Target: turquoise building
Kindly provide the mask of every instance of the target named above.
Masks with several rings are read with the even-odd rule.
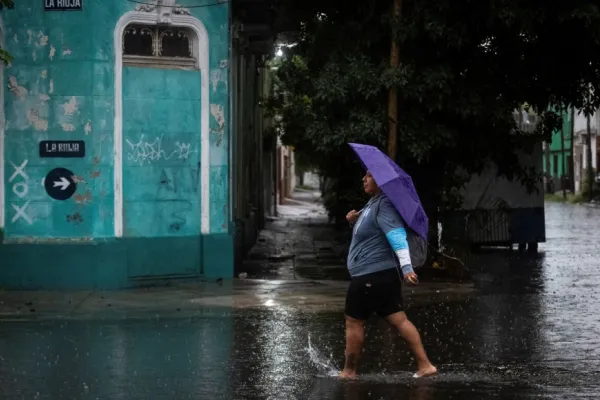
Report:
[[[555,179],[559,179],[564,176],[569,176],[572,172],[568,169],[572,164],[572,133],[573,129],[572,112],[570,109],[561,113],[563,121],[561,129],[557,130],[552,133],[552,140],[544,150],[544,155],[545,159],[544,166],[544,173],[548,173]]]
[[[239,114],[245,102],[253,106],[265,87],[260,64],[272,46],[251,49],[252,39],[232,30],[241,24],[235,20],[235,3],[219,0],[146,0],[29,0],[16,3],[14,10],[2,10],[0,28],[2,47],[12,54],[14,60],[2,69],[0,155],[0,288],[52,289],[123,288],[175,279],[232,278],[240,253],[238,241],[253,241],[253,234],[240,239],[238,233],[248,218],[235,205],[253,200],[236,193],[236,186],[242,184],[246,164],[255,154],[240,154],[248,149],[236,142],[247,134],[242,128],[261,116],[256,113]],[[272,205],[256,191],[261,209],[266,211]],[[270,176],[266,166],[258,166],[254,174]],[[259,148],[268,160],[271,149],[268,144]],[[260,88],[249,97],[243,87]],[[260,132],[253,132],[258,140],[266,140]],[[262,225],[254,216],[255,231]],[[254,73],[244,73],[249,67]]]
[[[552,132],[552,137],[550,142],[545,143],[543,151],[543,171],[546,177],[546,191],[552,192],[564,189],[574,191],[574,170],[573,147],[574,111],[570,109],[561,112],[562,122],[561,128]]]

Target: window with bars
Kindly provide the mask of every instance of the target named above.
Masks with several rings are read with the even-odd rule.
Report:
[[[173,27],[151,26],[132,24],[125,29],[123,37],[123,63],[126,65],[169,68],[195,68],[196,64],[196,56],[194,52],[195,33],[188,28]]]

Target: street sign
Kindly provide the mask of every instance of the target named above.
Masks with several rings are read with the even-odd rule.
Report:
[[[51,140],[47,141],[41,141],[39,144],[39,154],[41,158],[81,158],[85,157],[85,142],[78,140],[74,141],[64,140],[62,141]]]
[[[49,196],[57,200],[67,200],[75,193],[77,186],[73,178],[74,174],[70,170],[63,168],[57,168],[50,171],[47,175],[44,181],[44,186]]]
[[[83,0],[44,0],[44,11],[82,11],[82,4]]]

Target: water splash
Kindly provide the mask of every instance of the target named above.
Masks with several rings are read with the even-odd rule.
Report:
[[[308,346],[306,350],[309,356],[310,361],[313,363],[320,373],[330,377],[335,377],[339,376],[340,372],[334,365],[332,361],[332,355],[329,358],[320,353],[312,344],[310,334],[308,336]]]

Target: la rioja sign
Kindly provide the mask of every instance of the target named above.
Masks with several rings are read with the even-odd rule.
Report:
[[[82,10],[82,0],[44,0],[44,11],[66,11],[73,10],[78,11]]]
[[[64,158],[81,158],[85,157],[85,141],[41,141],[39,144],[39,154],[41,158],[57,157]]]

